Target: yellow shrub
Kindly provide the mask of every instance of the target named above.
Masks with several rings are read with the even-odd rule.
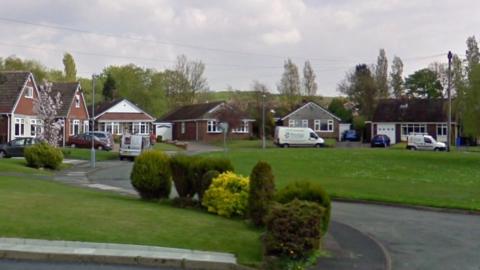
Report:
[[[237,215],[244,216],[248,202],[249,182],[249,178],[238,175],[232,172],[226,172],[213,179],[210,186],[203,196],[202,205],[207,208],[208,211],[215,213],[221,216],[229,217],[233,215]]]

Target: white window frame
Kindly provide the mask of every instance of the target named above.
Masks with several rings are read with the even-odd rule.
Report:
[[[295,120],[290,119],[288,123],[288,126],[291,127],[295,127]]]
[[[328,132],[333,132],[334,130],[334,121],[332,120],[328,120],[327,122]]]
[[[314,121],[314,131],[322,131],[320,130],[321,126],[321,120],[317,119],[315,120]]]
[[[437,124],[436,129],[437,136],[447,136],[448,130],[448,124]]]
[[[136,134],[143,135],[149,134],[149,123],[147,122],[136,122],[132,123],[132,134]]]
[[[80,108],[80,96],[79,95],[75,95],[75,106],[76,108]]]
[[[301,127],[305,128],[309,128],[308,127],[309,122],[308,119],[302,119],[301,122]]]
[[[14,131],[15,136],[25,136],[25,119],[23,118],[15,118]],[[17,131],[17,124],[18,126],[18,134]]]
[[[33,87],[31,86],[26,86],[25,89],[25,98],[33,98]]]
[[[78,135],[80,132],[80,120],[76,119],[75,119],[71,121],[70,130],[70,134],[71,136]],[[75,129],[76,126],[76,131]]]
[[[88,120],[84,120],[83,123],[83,131],[85,132],[89,131],[89,122]]]
[[[31,119],[30,122],[30,135],[34,137],[37,135],[37,120],[35,119]]]
[[[242,122],[241,120],[240,126],[234,129],[232,129],[232,133],[249,133],[249,122],[247,120],[243,120]]]
[[[413,133],[427,133],[427,124],[425,123],[408,123],[406,124],[401,124],[401,139],[402,141],[406,141],[407,140],[407,136]]]
[[[112,134],[119,135],[120,133],[120,123],[118,122],[112,122]]]
[[[181,134],[185,134],[186,130],[186,123],[185,122],[181,122]]]
[[[207,123],[207,133],[221,133],[221,131],[216,120],[208,120]]]

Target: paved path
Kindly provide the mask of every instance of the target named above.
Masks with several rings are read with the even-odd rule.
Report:
[[[135,266],[113,265],[100,264],[86,263],[52,262],[42,261],[29,261],[7,260],[0,260],[0,269],[5,270],[176,270],[172,268],[147,267]]]

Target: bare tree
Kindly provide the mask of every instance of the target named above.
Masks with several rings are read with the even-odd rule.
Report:
[[[284,72],[282,76],[281,80],[278,86],[277,85],[279,92],[283,95],[284,101],[290,111],[297,105],[300,95],[300,80],[299,75],[298,68],[289,58],[284,64]]]
[[[391,71],[390,75],[391,79],[390,83],[393,90],[393,95],[397,98],[401,98],[404,94],[404,89],[403,68],[403,63],[399,56],[395,56],[392,62]]]
[[[306,61],[304,66],[303,73],[303,94],[309,96],[314,96],[316,95],[318,86],[315,80],[316,77],[312,67],[311,66],[310,61]]]
[[[34,103],[34,111],[38,116],[42,122],[43,126],[38,135],[37,135],[39,139],[44,140],[49,144],[56,147],[61,140],[60,133],[62,127],[62,123],[57,118],[58,112],[63,105],[60,92],[57,92],[55,96],[52,92],[52,84],[48,82],[44,82],[44,84],[39,87],[39,98]]]
[[[207,79],[204,77],[205,65],[202,61],[189,61],[185,55],[181,55],[177,57],[177,61],[176,66],[174,70],[181,74],[185,77],[189,84],[189,95],[192,102],[194,101],[197,94],[208,91],[208,86]]]

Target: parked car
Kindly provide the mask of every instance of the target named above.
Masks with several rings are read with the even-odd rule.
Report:
[[[67,145],[73,148],[77,147],[78,148],[91,148],[92,144],[92,135],[88,134],[80,134],[72,137],[68,140]],[[98,137],[94,136],[94,148],[101,150],[110,151],[112,148],[112,146],[99,139]]]
[[[346,130],[342,135],[342,141],[360,141],[360,134],[355,130]]]
[[[95,131],[91,132],[87,132],[84,134],[92,134],[98,138],[102,141],[104,142],[111,147],[113,147],[114,143],[114,139],[112,134],[108,132],[100,131]]]
[[[120,149],[120,160],[123,160],[125,158],[132,158],[132,159],[139,155],[145,150],[150,148],[150,137],[148,136],[134,135],[124,135],[121,140]]]
[[[0,158],[19,157],[25,156],[24,155],[24,149],[29,146],[40,142],[41,141],[35,138],[17,138],[5,144],[1,144],[0,147]]]
[[[441,151],[445,151],[446,149],[446,144],[442,142],[438,142],[431,136],[427,134],[412,134],[414,135],[409,135],[407,139],[407,146],[406,148],[410,150],[426,150]]]
[[[281,127],[277,127],[275,130],[274,142],[277,146],[287,148],[291,146],[297,146],[324,147],[324,140],[317,135],[311,128],[303,128]]]
[[[389,147],[391,142],[389,137],[386,135],[382,134],[378,134],[373,137],[371,141],[371,147]]]

